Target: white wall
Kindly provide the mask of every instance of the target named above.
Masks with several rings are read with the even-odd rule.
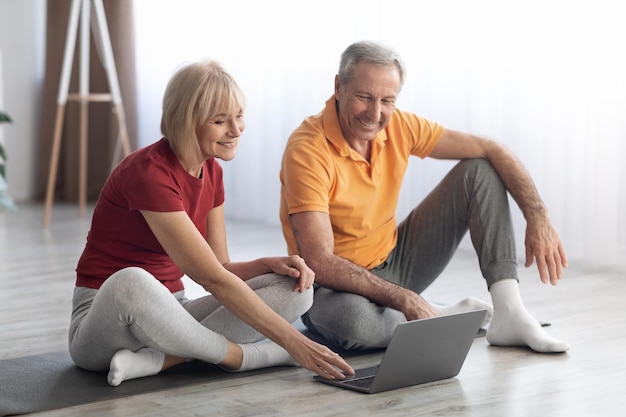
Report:
[[[176,0],[135,0],[138,69],[139,143],[145,145],[158,139],[161,94],[170,75],[181,61],[216,57],[234,75],[247,95],[246,127],[236,159],[224,164],[227,217],[232,220],[278,222],[279,190],[278,171],[285,140],[303,118],[318,111],[330,94],[341,51],[355,39],[378,39],[393,45],[405,59],[409,71],[397,106],[440,122],[447,127],[492,137],[510,147],[528,168],[572,259],[584,258],[592,264],[603,265],[626,259],[626,180],[626,64],[626,55],[622,53],[626,31],[617,0],[316,0],[295,2],[288,0]],[[413,159],[404,181],[398,209],[400,219],[415,206],[450,167],[446,162]],[[525,222],[519,209],[512,208],[520,253],[523,257]],[[308,19],[299,19],[304,10]]]
[[[330,91],[340,51],[354,38],[378,38],[391,41],[406,58],[412,71],[402,95],[402,106],[456,128],[500,138],[517,152],[533,175],[571,255],[604,265],[623,259],[626,248],[626,187],[626,145],[626,58],[620,50],[625,31],[616,2],[609,0],[561,1],[519,1],[513,9],[501,1],[421,0],[416,25],[412,15],[398,15],[393,3],[412,3],[418,0],[366,0],[356,9],[348,1],[316,0],[309,22],[277,18],[267,3],[284,5],[293,16],[301,14],[301,3],[279,0],[269,2],[202,0],[134,0],[140,10],[137,28],[150,42],[138,42],[139,141],[142,146],[157,139],[162,89],[177,64],[184,60],[206,57],[219,58],[240,82],[249,96],[246,141],[234,162],[225,164],[230,219],[276,222],[278,199],[277,169],[283,144],[296,122],[318,110]],[[46,0],[0,0],[0,50],[3,56],[4,108],[16,122],[3,127],[9,159],[7,169],[9,192],[18,204],[34,196],[39,110],[44,61]],[[406,184],[412,190],[429,189],[422,171],[440,172],[430,165],[422,164],[409,172]],[[401,196],[401,214],[421,197],[420,191]],[[207,18],[218,6],[229,19],[217,19],[206,25]],[[501,19],[482,16],[477,4],[494,14],[499,9]],[[322,36],[332,36],[322,44],[322,52],[312,53],[310,46],[320,44]],[[420,46],[420,59],[412,60],[410,52]],[[440,22],[446,20],[448,31],[440,32]],[[172,35],[183,35],[182,41],[174,41]],[[517,211],[516,226],[523,226]],[[266,38],[258,36],[261,30],[268,32]]]
[[[8,157],[6,169],[9,195],[17,202],[29,200],[34,196],[36,172],[36,146],[37,142],[40,99],[42,88],[44,67],[45,29],[45,20],[46,0],[0,0],[0,50],[2,54],[2,69],[0,73],[3,89],[2,106],[4,111],[10,115],[14,122],[0,127],[3,131],[6,152]]]

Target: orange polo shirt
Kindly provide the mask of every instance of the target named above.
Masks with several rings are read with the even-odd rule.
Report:
[[[396,109],[387,125],[372,142],[371,164],[348,145],[344,138],[339,125],[334,96],[332,96],[321,113],[306,119],[290,136],[283,156],[280,174],[281,188],[280,219],[289,254],[298,253],[289,218],[290,214],[308,211],[328,212],[333,227],[335,254],[369,269],[381,264],[395,246],[397,237],[396,211],[398,198],[410,154],[422,158],[428,156],[437,143],[443,131],[443,126],[414,114]]]

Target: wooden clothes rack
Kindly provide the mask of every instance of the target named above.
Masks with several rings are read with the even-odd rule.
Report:
[[[61,75],[57,103],[57,108],[47,188],[43,223],[45,227],[49,224],[54,196],[54,191],[58,167],[58,163],[66,104],[68,100],[80,102],[79,151],[79,209],[81,216],[85,213],[87,194],[87,142],[88,108],[89,102],[100,102],[111,101],[119,124],[119,132],[116,145],[116,154],[121,146],[125,157],[131,151],[117,74],[102,0],[73,0],[71,6]],[[107,77],[110,94],[102,93],[89,93],[89,78],[90,26],[93,31],[94,39]],[[79,92],[70,94],[69,86],[78,29],[79,19],[81,24],[80,38],[79,83]],[[93,14],[90,8],[93,4]]]

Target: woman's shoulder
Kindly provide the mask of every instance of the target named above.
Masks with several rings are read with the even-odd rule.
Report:
[[[124,158],[116,168],[115,170],[122,171],[140,171],[144,170],[148,167],[163,165],[171,165],[171,160],[175,157],[166,139],[162,138],[160,140],[136,150]]]

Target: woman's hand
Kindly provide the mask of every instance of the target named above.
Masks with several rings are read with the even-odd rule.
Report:
[[[342,357],[325,346],[318,343],[302,335],[302,338],[297,341],[294,345],[286,348],[293,358],[305,368],[314,372],[324,378],[329,379],[344,379],[346,375],[354,375],[354,370]]]
[[[274,273],[291,277],[298,280],[298,282],[294,287],[294,291],[303,292],[310,288],[314,282],[315,276],[314,272],[309,268],[304,259],[297,255],[291,255],[284,257],[273,257],[265,258],[264,262],[270,269]]]

